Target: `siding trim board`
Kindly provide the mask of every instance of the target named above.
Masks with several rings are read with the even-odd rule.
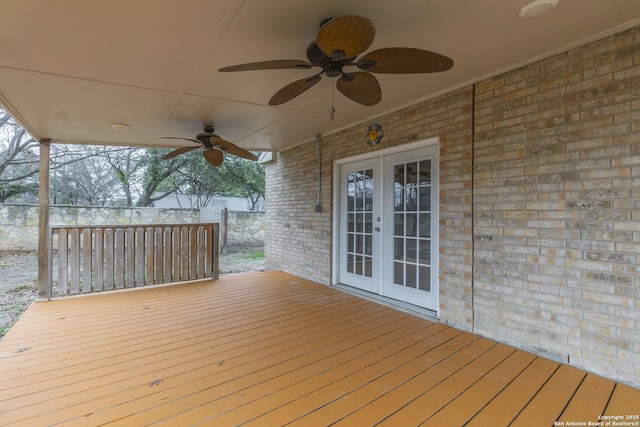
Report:
[[[375,120],[385,128],[385,138],[373,149],[363,141],[368,122],[321,138],[322,188],[323,212],[315,212],[316,174],[316,143],[304,144],[278,154],[276,162],[265,165],[267,184],[267,266],[328,285],[333,283],[334,170],[339,159],[376,155],[382,150],[408,146],[414,142],[438,137],[440,144],[440,203],[439,212],[440,322],[486,336],[636,386],[640,386],[640,149],[640,27],[636,27],[380,117]]]

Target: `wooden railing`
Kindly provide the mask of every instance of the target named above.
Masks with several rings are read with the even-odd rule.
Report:
[[[210,278],[217,279],[219,267],[219,223],[198,224],[158,224],[115,226],[85,226],[51,227],[49,235],[52,249],[49,262],[48,287],[49,297],[140,287],[148,285]]]

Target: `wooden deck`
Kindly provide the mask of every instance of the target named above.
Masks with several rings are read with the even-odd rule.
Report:
[[[87,426],[110,425],[137,426],[156,424],[172,426],[202,425],[387,426],[551,426],[555,422],[589,422],[603,415],[633,416],[640,413],[640,391],[504,345],[337,291],[278,271],[224,277],[219,280],[90,295],[33,304],[0,343],[0,425],[22,426],[69,425]]]

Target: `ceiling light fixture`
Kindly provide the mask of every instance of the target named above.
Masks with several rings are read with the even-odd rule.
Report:
[[[558,4],[559,0],[535,0],[522,7],[519,11],[519,16],[526,19],[533,18],[538,16],[552,9]]]
[[[274,135],[270,134],[265,133],[265,134],[260,135],[262,139],[269,140],[271,140],[273,136]]]
[[[122,123],[113,123],[109,126],[114,130],[119,131],[125,131],[130,129],[131,127],[130,125]]]

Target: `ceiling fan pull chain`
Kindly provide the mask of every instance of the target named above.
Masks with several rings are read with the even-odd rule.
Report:
[[[335,100],[335,86],[333,82],[332,80],[332,103],[331,107],[329,111],[330,113],[330,118],[332,122],[334,119],[335,111],[336,113],[335,103],[334,98]]]

